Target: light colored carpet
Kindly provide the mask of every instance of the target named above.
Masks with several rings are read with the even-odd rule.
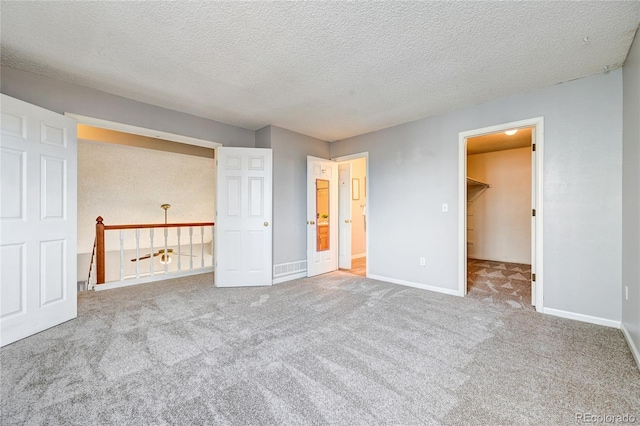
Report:
[[[266,288],[214,289],[211,274],[102,292],[89,292],[79,295],[79,318],[1,349],[1,424],[64,425],[130,424],[303,425],[545,424],[572,424],[577,413],[640,415],[640,374],[620,331],[466,298],[461,298],[375,281],[339,271],[312,279],[303,279]]]
[[[534,309],[531,302],[531,265],[494,261],[478,260],[469,258],[467,262],[467,296],[481,300],[485,302],[501,304],[515,308]]]

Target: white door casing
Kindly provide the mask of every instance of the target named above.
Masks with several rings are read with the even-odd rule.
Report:
[[[0,187],[0,347],[75,318],[77,314],[77,135],[75,120],[2,94],[1,98]]]
[[[536,193],[537,195],[536,186],[537,182],[536,177],[536,152],[534,148],[536,141],[536,126],[531,129],[532,140],[531,163],[532,178],[531,181],[531,207],[532,211],[531,220],[531,305],[536,306],[537,300],[537,296],[536,292],[537,288],[534,278],[536,271],[536,217],[533,213],[536,208]]]
[[[338,262],[338,228],[337,224],[338,212],[338,164],[329,160],[308,156],[307,161],[307,276],[309,277],[337,270]],[[316,179],[329,180],[329,250],[318,251],[317,247],[316,232],[317,228]]]
[[[217,178],[215,234],[214,252],[216,261],[214,277],[215,285],[221,287],[266,286],[272,285],[272,149],[219,147],[216,151]]]
[[[346,162],[338,165],[339,202],[339,254],[338,267],[344,269],[351,269],[351,258],[352,252],[351,233],[352,229],[351,210],[351,163]]]
[[[538,117],[467,131],[459,132],[459,148],[458,153],[459,157],[458,224],[458,258],[459,262],[458,279],[458,295],[463,296],[467,294],[467,257],[466,220],[467,209],[466,204],[467,138],[503,131],[515,128],[532,127],[532,141],[535,145],[536,149],[532,156],[532,206],[536,211],[536,216],[532,220],[532,273],[536,274],[535,288],[532,285],[532,301],[537,312],[544,312],[544,299],[543,268],[544,262],[543,249],[544,245],[543,240],[543,204],[544,156],[543,152],[544,146],[544,117]]]

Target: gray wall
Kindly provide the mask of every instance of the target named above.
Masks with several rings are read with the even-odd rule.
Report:
[[[269,132],[270,147],[273,151],[273,217],[274,265],[306,259],[306,216],[307,188],[306,184],[307,176],[307,155],[329,159],[329,143],[324,141],[275,126],[269,126],[258,131],[257,136],[261,145],[267,144],[266,128]]]
[[[255,132],[255,148],[271,148],[271,126],[266,126],[260,129]]]
[[[544,196],[544,280],[545,307],[619,321],[621,317],[620,291],[621,287],[622,71],[606,73],[478,105],[462,110],[424,119],[333,143],[330,148],[332,157],[369,151],[369,248],[368,260],[371,274],[456,290],[458,283],[458,132],[539,116],[545,117]],[[442,213],[441,203],[449,203],[449,213]],[[418,266],[422,255],[427,259],[427,267]]]
[[[640,31],[636,37],[626,61],[623,70],[623,106],[624,110],[623,123],[623,161],[622,236],[622,323],[629,333],[637,349],[640,350]],[[628,286],[629,292],[629,299],[625,300],[624,286]]]
[[[255,132],[250,130],[128,99],[97,90],[7,67],[2,65],[0,77],[0,91],[5,94],[62,114],[68,112],[161,131],[218,142],[226,146],[255,147]]]

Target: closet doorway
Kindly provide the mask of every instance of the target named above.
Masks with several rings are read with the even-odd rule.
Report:
[[[368,190],[367,185],[368,163],[366,153],[335,159],[338,163],[339,207],[339,269],[356,275],[367,276],[367,231]]]
[[[492,303],[527,309],[542,310],[541,259],[541,190],[540,155],[542,136],[542,118],[460,133],[461,186],[460,191],[461,277],[460,294]]]

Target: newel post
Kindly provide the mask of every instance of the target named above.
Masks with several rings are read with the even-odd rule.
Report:
[[[99,215],[96,220],[96,283],[101,284],[105,283],[105,257],[104,234],[104,229],[103,218]]]

